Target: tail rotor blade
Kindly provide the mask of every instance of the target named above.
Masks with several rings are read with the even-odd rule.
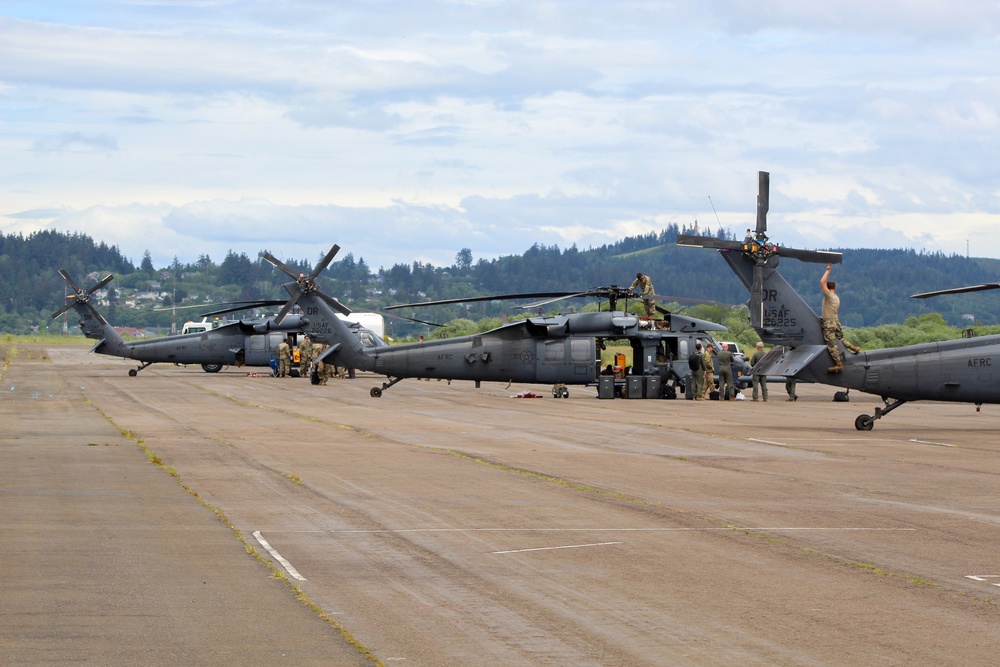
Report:
[[[757,209],[756,234],[758,238],[766,236],[767,220],[766,220],[769,207],[769,172],[760,171],[758,174],[758,190]]]
[[[285,304],[274,319],[275,324],[280,324],[286,315],[290,312],[297,302],[302,293],[296,291],[292,296]]]
[[[335,244],[322,260],[317,264],[310,277],[314,279],[317,277],[327,268],[340,249],[339,245]]]
[[[265,252],[261,257],[294,279],[298,279],[298,274],[294,272],[282,262],[276,258],[269,252]]]
[[[679,234],[676,241],[677,245],[698,247],[715,249],[738,250],[742,250],[743,244],[740,242],[721,239],[710,237],[685,234]]]
[[[70,287],[77,293],[82,293],[82,291],[76,284],[70,275],[63,269],[61,268],[57,270]]]
[[[336,299],[320,291],[316,291],[315,294],[333,308],[345,316],[348,316],[353,312]]]
[[[827,263],[838,264],[842,263],[843,258],[843,254],[838,252],[811,250],[789,248],[783,247],[776,247],[776,254],[781,257],[787,257],[806,262],[817,263]]]
[[[113,274],[108,274],[107,276],[86,291],[87,294],[91,294],[96,291],[102,288],[113,280],[114,276]]]

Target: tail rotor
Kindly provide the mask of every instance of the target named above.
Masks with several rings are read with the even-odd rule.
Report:
[[[57,318],[72,308],[77,304],[83,304],[88,306],[91,311],[101,324],[108,324],[97,310],[90,305],[90,298],[93,293],[101,289],[114,279],[113,274],[109,274],[88,289],[84,290],[78,286],[68,272],[60,267],[59,272],[73,292],[73,294],[66,294],[67,303],[52,315],[52,320]]]
[[[717,249],[723,252],[739,252],[748,260],[753,262],[753,268],[749,305],[751,325],[760,329],[763,319],[763,286],[766,269],[775,269],[781,257],[788,257],[811,263],[842,263],[842,253],[781,247],[776,244],[770,243],[767,234],[767,214],[769,210],[769,172],[760,171],[758,175],[758,187],[756,229],[752,234],[748,228],[746,237],[742,242],[691,235],[678,235],[677,245]]]
[[[270,253],[266,251],[262,257],[271,264],[285,273],[295,280],[297,291],[293,292],[291,286],[288,287],[291,297],[284,305],[275,318],[275,323],[279,324],[296,304],[301,296],[308,295],[314,295],[320,298],[337,311],[345,315],[350,315],[352,311],[334,298],[323,293],[316,284],[316,278],[330,265],[340,248],[336,243],[317,265],[311,273],[306,275],[302,272],[297,274]]]

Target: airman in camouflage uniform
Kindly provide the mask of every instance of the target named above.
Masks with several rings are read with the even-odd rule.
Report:
[[[311,359],[311,343],[308,335],[303,335],[303,336],[298,347],[299,351],[300,375],[308,378]]]
[[[846,348],[856,355],[861,349],[846,340],[845,341],[839,319],[840,298],[836,293],[836,285],[834,281],[827,281],[833,265],[828,263],[824,274],[821,279],[821,286],[824,297],[822,308],[822,326],[823,336],[833,363],[827,372],[834,373],[842,372],[844,368],[837,344],[837,340],[841,340]]]
[[[278,349],[279,371],[279,377],[284,377],[289,376],[291,364],[291,347],[287,338],[279,344]]]
[[[704,373],[704,385],[702,397],[705,400],[709,399],[711,392],[715,386],[713,353],[714,349],[711,344],[706,344],[703,351]]]
[[[638,287],[641,287],[642,301],[645,311],[647,317],[651,318],[655,316],[655,300],[653,296],[655,292],[650,278],[640,272],[637,274],[636,278],[628,289],[634,290]]]

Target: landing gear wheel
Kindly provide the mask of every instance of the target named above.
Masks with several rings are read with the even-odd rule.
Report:
[[[567,398],[569,397],[569,393],[568,388],[564,387],[560,390],[560,392],[559,397],[563,398]]]
[[[871,431],[874,426],[874,418],[868,415],[862,414],[857,417],[855,421],[855,426],[858,431]]]
[[[130,369],[127,374],[131,377],[136,377],[138,373],[138,369]]]
[[[380,398],[382,395],[382,389],[378,387],[373,387],[370,391],[370,396],[374,398]]]
[[[222,368],[222,364],[214,364],[208,363],[210,364],[202,364],[202,367],[205,373],[215,373],[219,372]]]

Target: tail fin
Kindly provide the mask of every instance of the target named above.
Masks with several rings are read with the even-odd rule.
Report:
[[[777,271],[778,258],[774,257],[763,267],[761,291],[762,315],[760,325],[754,327],[762,341],[768,345],[781,345],[789,348],[814,344],[825,345],[819,316]],[[739,252],[720,251],[723,257],[748,289],[753,290],[755,261]]]
[[[94,307],[90,302],[90,296],[113,279],[113,275],[109,274],[103,279],[87,290],[83,290],[77,286],[70,275],[65,270],[59,269],[60,273],[73,293],[66,295],[66,304],[52,315],[54,320],[69,310],[73,310],[79,318],[79,327],[87,338],[94,339],[99,341],[92,350],[95,352],[120,356],[127,356],[121,351],[129,346],[117,332]]]
[[[374,369],[374,359],[364,352],[364,346],[358,336],[353,333],[345,321],[338,317],[329,303],[333,299],[321,292],[317,287],[305,293],[300,293],[298,283],[287,283],[283,286],[301,307],[303,316],[303,329],[314,341],[330,345],[330,349],[323,354],[324,360],[329,359],[340,365],[350,368],[368,371]]]

